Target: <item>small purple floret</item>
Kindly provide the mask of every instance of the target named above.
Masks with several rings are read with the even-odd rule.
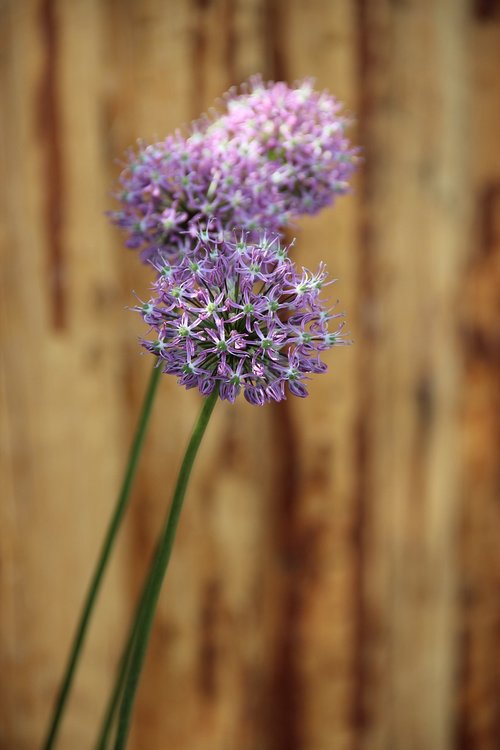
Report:
[[[315,275],[305,270],[298,271],[277,237],[256,242],[241,235],[231,241],[215,242],[199,235],[193,254],[172,265],[167,261],[154,261],[158,273],[151,300],[134,308],[149,326],[155,338],[142,340],[145,349],[156,355],[164,372],[176,375],[179,383],[188,388],[197,387],[202,395],[209,395],[217,386],[221,398],[233,402],[242,390],[249,403],[261,405],[268,401],[282,401],[287,391],[300,397],[308,396],[305,382],[311,374],[325,372],[326,366],[319,358],[319,353],[336,345],[350,343],[344,339],[342,315],[326,308],[319,298],[321,289],[330,283],[323,264]],[[328,322],[336,320],[336,330],[329,331]]]

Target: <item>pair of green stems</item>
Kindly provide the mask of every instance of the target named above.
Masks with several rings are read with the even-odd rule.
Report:
[[[95,750],[107,750],[113,725],[120,705],[114,750],[124,750],[129,732],[134,702],[146,654],[160,592],[170,557],[186,490],[195,458],[209,420],[218,397],[218,390],[214,389],[211,395],[205,399],[186,450],[169,510],[137,608],[134,619],[118,669],[116,681],[108,704]],[[53,750],[81,654],[93,610],[103,578],[129,499],[147,429],[162,368],[155,362],[143,403],[120,493],[107,531],[82,610],[44,744],[42,750]]]

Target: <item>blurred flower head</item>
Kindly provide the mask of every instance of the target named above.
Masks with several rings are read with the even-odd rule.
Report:
[[[260,405],[267,401],[284,399],[287,391],[302,398],[308,395],[305,382],[311,374],[325,372],[326,366],[319,358],[319,352],[344,343],[342,315],[326,308],[319,298],[321,289],[330,283],[323,264],[315,274],[303,269],[299,273],[277,236],[254,242],[243,234],[230,241],[201,234],[196,237],[196,252],[175,264],[158,260],[154,263],[159,275],[153,285],[151,300],[135,307],[149,326],[153,337],[142,342],[146,349],[157,356],[164,372],[178,376],[179,383],[187,388],[197,387],[203,395],[209,395],[217,386],[221,398],[233,402],[242,389],[249,403]],[[335,330],[329,330],[328,323],[336,320]]]
[[[356,150],[351,147],[344,132],[350,121],[340,114],[341,106],[332,96],[314,90],[309,79],[291,87],[284,83],[264,83],[260,77],[253,77],[239,92],[232,90],[225,97],[226,111],[221,115],[203,119],[193,124],[187,137],[179,132],[153,145],[140,144],[137,151],[130,151],[126,165],[119,179],[120,187],[115,195],[122,207],[110,213],[113,222],[124,230],[127,236],[126,246],[140,250],[144,261],[166,256],[176,261],[192,251],[199,231],[208,231],[214,239],[221,236],[230,237],[236,228],[256,238],[264,231],[281,234],[292,218],[305,213],[315,213],[348,190],[348,181],[356,164]]]
[[[264,82],[260,76],[254,76],[239,89],[232,89],[226,95],[226,112],[208,126],[207,131],[215,142],[221,140],[246,150],[263,182],[273,184],[276,201],[280,201],[284,211],[291,215],[314,214],[324,207],[332,204],[337,196],[345,194],[349,189],[349,181],[358,160],[358,149],[352,147],[346,135],[346,130],[351,123],[350,119],[341,113],[343,105],[327,92],[315,91],[312,79],[306,79],[290,86],[283,82]]]

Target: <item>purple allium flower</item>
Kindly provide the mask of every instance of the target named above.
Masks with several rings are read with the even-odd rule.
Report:
[[[263,236],[259,242],[250,242],[244,234],[230,242],[198,236],[195,254],[171,266],[167,261],[154,263],[158,273],[151,300],[134,308],[149,325],[155,338],[142,340],[144,347],[157,356],[164,372],[178,376],[178,382],[188,388],[196,387],[206,396],[217,386],[221,398],[233,402],[242,389],[248,402],[260,405],[269,400],[280,401],[286,397],[285,385],[292,394],[302,397],[308,395],[305,383],[311,373],[325,372],[326,366],[319,358],[319,353],[335,345],[344,344],[342,314],[326,309],[319,299],[321,289],[330,283],[323,264],[315,275],[304,269],[298,271],[277,237],[270,240]],[[328,331],[329,320],[337,320],[335,331]]]
[[[358,149],[352,147],[344,132],[351,122],[346,116],[340,114],[343,105],[327,93],[314,90],[312,79],[306,79],[291,87],[283,82],[264,82],[260,76],[254,76],[240,90],[232,89],[225,95],[227,112],[208,126],[207,131],[215,140],[224,139],[240,149],[246,149],[254,162],[254,169],[259,172],[262,181],[273,186],[277,202],[281,203],[283,211],[292,215],[317,213],[320,209],[333,203],[336,196],[345,194],[349,189],[348,182],[356,166]]]
[[[122,204],[122,210],[111,212],[111,220],[128,234],[127,247],[142,249],[142,259],[146,262],[162,256],[176,261],[193,250],[198,232],[204,231],[214,239],[232,232],[235,228],[254,233],[264,228],[277,233],[289,222],[289,216],[282,203],[273,202],[263,178],[253,167],[253,162],[239,144],[228,143],[222,138],[208,139],[197,131],[185,138],[179,133],[168,137],[162,142],[147,146],[140,144],[138,153],[130,152],[128,165],[122,173],[120,179],[122,189],[116,196]]]
[[[138,152],[129,152],[128,162],[120,178],[121,189],[116,196],[122,205],[122,210],[111,212],[112,221],[127,232],[127,247],[141,249],[143,261],[153,260],[159,256],[177,259],[192,251],[199,231],[204,231],[214,239],[220,236],[230,238],[234,229],[250,233],[255,239],[264,231],[280,235],[294,216],[306,213],[312,214],[332,203],[336,196],[345,193],[356,162],[356,150],[351,148],[344,132],[349,121],[338,113],[342,106],[328,94],[315,92],[309,79],[292,88],[284,83],[265,83],[255,76],[238,94],[231,90],[226,97],[227,111],[218,118],[201,120],[193,125],[187,138],[178,133],[156,144],[139,146]]]

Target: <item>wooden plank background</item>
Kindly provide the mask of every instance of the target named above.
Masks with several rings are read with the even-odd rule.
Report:
[[[268,78],[289,80],[311,75],[342,99],[358,119],[354,136],[366,156],[352,195],[298,227],[297,261],[312,266],[324,258],[334,272],[356,345],[329,353],[330,374],[315,379],[309,399],[260,409],[244,404],[219,404],[196,470],[162,600],[135,717],[131,748],[162,750],[497,750],[500,740],[500,199],[500,3],[487,0],[0,0],[1,213],[1,277],[0,750],[34,750],[40,744],[84,590],[113,502],[149,368],[135,341],[142,326],[125,308],[150,279],[103,216],[118,169],[115,160],[138,138],[159,138],[206,109],[229,86],[258,71]],[[164,378],[126,529],[105,587],[61,737],[60,749],[90,748],[113,675],[119,648],[200,399]]]

